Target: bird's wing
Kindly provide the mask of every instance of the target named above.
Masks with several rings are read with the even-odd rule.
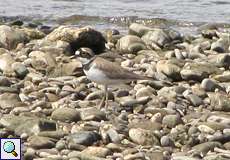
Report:
[[[105,75],[111,79],[119,79],[131,81],[134,80],[148,80],[153,79],[148,77],[147,77],[136,74],[123,68],[119,65],[115,63],[108,61],[100,57],[98,57],[93,61],[97,64],[96,65],[95,67],[103,71]]]

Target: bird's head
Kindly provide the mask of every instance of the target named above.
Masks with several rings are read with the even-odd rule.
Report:
[[[82,62],[82,64],[85,64],[89,62],[91,58],[92,59],[95,55],[95,54],[92,49],[84,47],[81,48],[76,51],[74,56],[71,56],[75,58],[76,58]]]

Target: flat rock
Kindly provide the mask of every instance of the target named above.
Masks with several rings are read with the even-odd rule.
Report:
[[[129,131],[129,136],[132,141],[138,144],[143,145],[159,145],[160,143],[159,141],[154,135],[151,131],[139,128],[131,128]]]
[[[36,149],[45,149],[52,148],[56,145],[55,144],[51,138],[38,136],[32,136],[28,138],[29,146]]]
[[[29,135],[37,134],[42,131],[52,131],[56,130],[56,123],[53,121],[48,120],[39,118],[31,117],[20,116],[8,115],[4,115],[0,120],[0,124],[7,128],[8,129],[15,132],[15,134],[19,136],[23,133],[27,133]]]
[[[26,106],[26,105],[22,103],[18,95],[19,94],[11,93],[4,93],[0,95],[0,108],[5,109],[11,109],[22,106]]]
[[[190,80],[201,81],[205,78],[209,78],[207,77],[212,74],[216,74],[221,73],[220,69],[219,69],[215,66],[209,63],[192,63],[188,62],[190,63],[186,63],[180,73],[181,73],[181,77],[186,80]]]
[[[197,146],[192,147],[193,150],[199,153],[201,153],[205,155],[207,152],[212,150],[216,147],[220,147],[220,149],[222,145],[220,144],[222,143],[216,142],[212,141],[214,142],[206,142],[201,144],[195,145]]]
[[[89,120],[87,121],[92,120],[97,120],[95,121],[105,120],[106,118],[106,116],[104,112],[100,111],[101,110],[94,108],[96,107],[87,107],[89,108],[84,108],[77,110],[80,112],[80,116],[82,120],[86,121]]]
[[[92,156],[105,158],[107,155],[111,154],[111,151],[109,149],[102,147],[91,146],[89,147],[88,147],[84,150],[82,152],[83,154],[90,155]]]
[[[87,131],[79,131],[79,132],[72,134],[68,135],[66,138],[69,143],[79,144],[88,146],[91,145],[95,142],[99,140],[100,140],[100,135],[95,132]]]
[[[80,120],[80,114],[76,109],[70,108],[64,107],[66,108],[59,108],[53,111],[51,115],[51,118],[54,120],[56,120],[64,122],[76,122]]]

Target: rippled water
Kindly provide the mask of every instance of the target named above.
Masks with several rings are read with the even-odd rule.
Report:
[[[124,17],[135,16],[139,18],[145,18],[149,19],[154,18],[162,18],[171,20],[175,20],[181,22],[190,22],[229,23],[230,21],[230,0],[94,0],[96,1],[90,0],[0,0],[0,16],[9,17],[22,16],[28,18],[53,20],[68,17],[74,15],[84,15],[84,22],[90,21],[91,23],[96,23],[97,26],[99,23],[96,18],[101,17]],[[93,17],[95,18],[95,22],[92,22]],[[85,18],[89,15],[89,19]],[[78,17],[74,17],[77,19]]]

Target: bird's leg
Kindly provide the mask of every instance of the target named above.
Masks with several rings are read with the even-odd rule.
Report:
[[[105,94],[105,108],[107,111],[108,107],[108,95],[109,97],[108,92],[108,86],[106,85],[104,86]]]
[[[100,103],[99,108],[102,109],[100,108],[105,107],[105,109],[107,109],[108,103],[108,94],[107,85],[105,85],[104,88],[104,95]]]

